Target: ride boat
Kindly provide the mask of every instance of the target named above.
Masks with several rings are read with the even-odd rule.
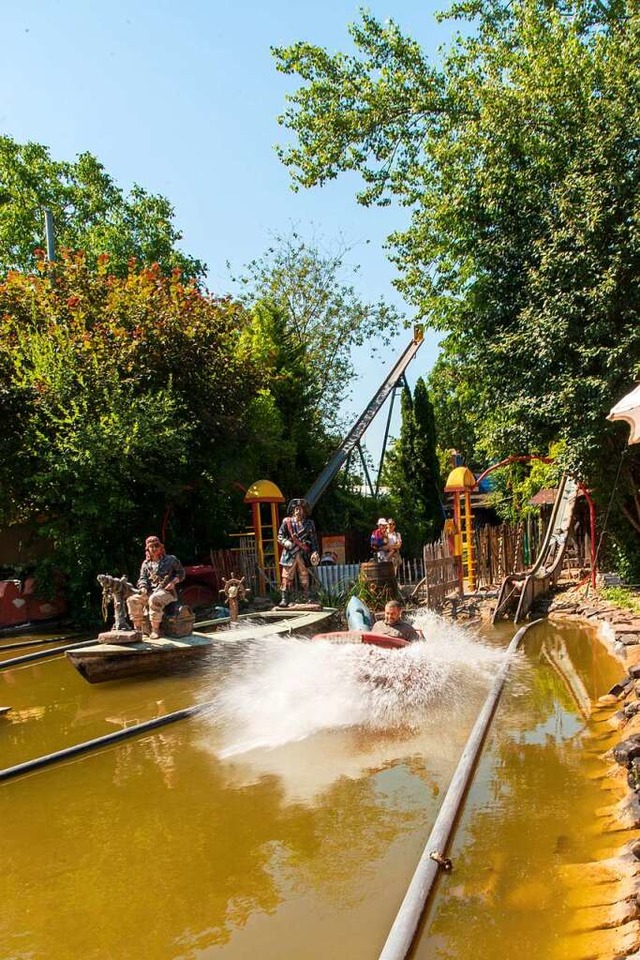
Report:
[[[117,631],[111,643],[108,632],[101,634],[99,641],[64,652],[70,663],[89,683],[98,683],[110,680],[170,673],[205,657],[219,643],[266,638],[272,636],[309,633],[328,621],[337,612],[333,607],[302,611],[293,609],[268,610],[257,613],[240,615],[236,621],[225,618],[206,622],[208,632],[194,630],[186,636],[151,639],[147,637],[134,642],[119,642]]]
[[[347,630],[315,634],[312,639],[318,641],[322,640],[334,643],[362,643],[376,646],[387,649],[398,649],[409,645],[410,641],[400,637],[392,637],[371,632],[375,618],[365,603],[360,598],[353,596],[348,602],[345,612],[348,628]]]

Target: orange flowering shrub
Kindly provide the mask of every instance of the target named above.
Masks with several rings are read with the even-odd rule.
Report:
[[[0,411],[6,426],[0,437],[0,522],[6,523],[43,514],[47,516],[46,531],[57,543],[56,563],[86,596],[88,582],[100,571],[118,565],[133,576],[132,556],[138,561],[140,536],[152,529],[158,533],[169,508],[176,524],[171,548],[194,552],[196,541],[211,542],[211,525],[220,524],[225,501],[218,488],[223,464],[246,446],[252,429],[247,407],[258,390],[259,370],[242,333],[249,320],[243,308],[229,299],[219,299],[182,280],[178,270],[166,277],[156,266],[140,269],[132,262],[125,277],[111,275],[107,256],[90,269],[82,253],[64,253],[55,265],[40,258],[34,274],[10,272],[0,284]]]

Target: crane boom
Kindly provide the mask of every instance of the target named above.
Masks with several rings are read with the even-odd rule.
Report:
[[[344,464],[351,453],[359,443],[370,424],[391,392],[400,381],[408,365],[422,344],[424,337],[423,327],[417,325],[414,329],[413,338],[364,410],[305,496],[312,509],[326,488]]]

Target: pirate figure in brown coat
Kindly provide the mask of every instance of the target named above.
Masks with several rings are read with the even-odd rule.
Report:
[[[319,557],[315,524],[309,517],[309,505],[305,499],[294,499],[289,503],[288,512],[279,529],[278,542],[283,548],[281,559],[281,590],[282,598],[279,606],[288,607],[291,588],[297,571],[304,598],[309,599],[309,565],[318,563]]]

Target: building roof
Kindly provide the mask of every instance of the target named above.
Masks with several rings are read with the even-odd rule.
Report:
[[[529,504],[533,506],[537,506],[550,505],[554,503],[557,495],[557,488],[543,488],[529,500]]]

